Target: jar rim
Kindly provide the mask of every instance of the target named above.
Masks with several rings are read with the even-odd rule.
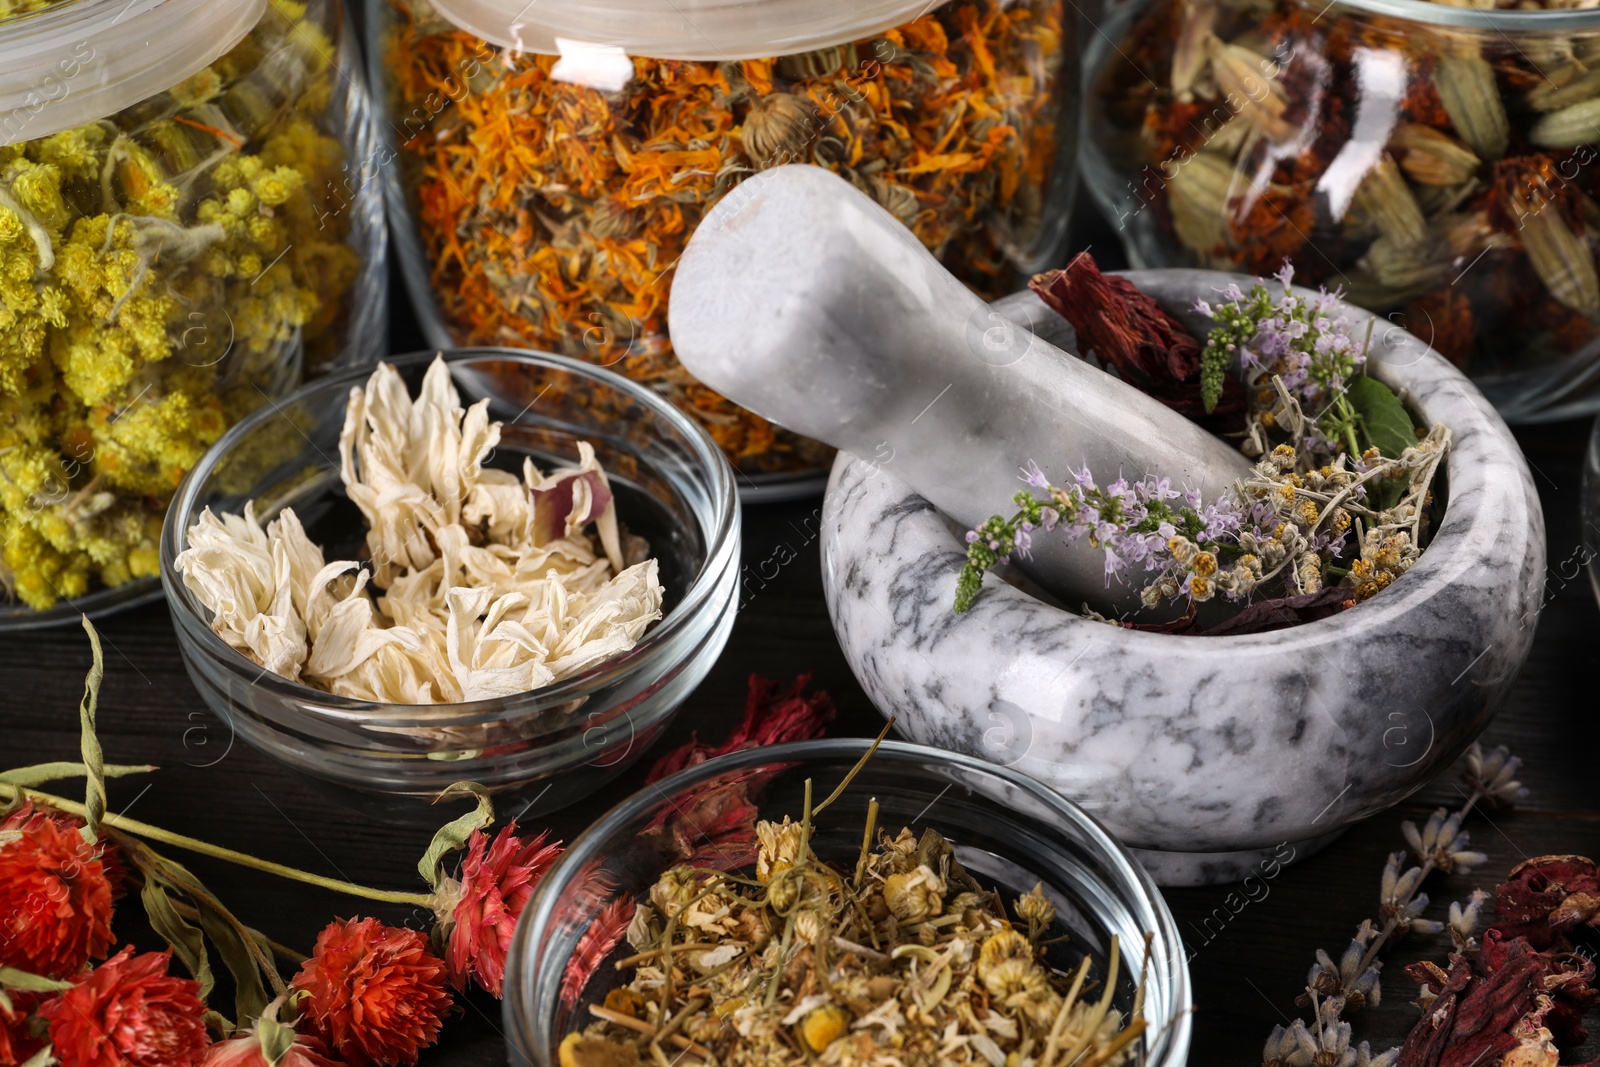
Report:
[[[707,61],[747,60],[795,54],[852,42],[909,22],[937,6],[927,0],[753,0],[601,0],[592,3],[531,5],[525,0],[432,0],[433,10],[450,23],[493,44],[516,51],[568,56],[595,49],[657,59]]]
[[[72,0],[0,21],[0,146],[25,142],[101,119],[176,85],[206,67],[236,45],[264,16],[269,0]]]
[[[198,652],[229,672],[279,697],[291,699],[303,710],[331,720],[400,728],[485,725],[526,716],[588,696],[654,663],[661,649],[672,649],[674,637],[715,604],[710,600],[723,576],[715,561],[736,551],[740,512],[731,465],[703,428],[663,398],[614,372],[566,356],[488,346],[414,352],[385,358],[384,362],[404,368],[423,365],[437,356],[453,365],[488,359],[558,370],[585,376],[618,390],[664,419],[693,445],[708,474],[707,490],[715,513],[714,524],[705,530],[705,563],[674,607],[630,649],[572,677],[523,693],[456,703],[406,705],[340,696],[264,670],[213,633],[204,609],[175,570],[174,561],[184,542],[201,483],[250,431],[300,399],[365,383],[374,365],[361,365],[328,375],[276,401],[261,406],[232,427],[189,472],[168,509],[161,540],[161,580],[182,641],[199,642]]]
[[[1459,7],[1434,0],[1298,0],[1301,6],[1323,12],[1335,6],[1364,14],[1378,15],[1452,29],[1480,30],[1498,33],[1558,33],[1582,30],[1600,31],[1600,8],[1538,9],[1531,10],[1489,9]]]

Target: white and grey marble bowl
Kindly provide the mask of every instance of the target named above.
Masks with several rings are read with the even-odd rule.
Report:
[[[823,510],[822,559],[827,601],[837,636],[856,676],[881,712],[918,743],[976,755],[1026,772],[1086,808],[1139,853],[1158,881],[1170,885],[1230,881],[1307,854],[1347,825],[1397,803],[1457,758],[1498,710],[1529,650],[1541,602],[1545,562],[1543,515],[1522,452],[1499,415],[1464,376],[1419,339],[1379,319],[1373,325],[1368,371],[1401,393],[1421,422],[1449,425],[1454,441],[1444,469],[1448,506],[1433,539],[1412,569],[1377,597],[1337,616],[1272,633],[1218,637],[1173,636],[1115,628],[1055,607],[991,575],[973,609],[958,617],[950,609],[965,550],[958,528],[894,475],[893,458],[873,464],[842,453],[833,469]],[[1186,309],[1240,276],[1204,271],[1136,271],[1126,275],[1202,336],[1206,321]],[[996,307],[1055,343],[1071,338],[1070,329],[1029,293],[1019,293]],[[995,486],[995,511],[1003,511],[1019,486]],[[1360,338],[1372,316],[1351,306],[1346,310]]]

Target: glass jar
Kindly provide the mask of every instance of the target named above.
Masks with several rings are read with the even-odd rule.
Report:
[[[948,0],[929,13],[927,0],[871,0],[866,4],[802,0],[607,0],[603,3],[530,5],[518,0],[368,0],[371,75],[401,157],[389,190],[402,268],[432,344],[507,344],[549,349],[609,367],[666,395],[705,425],[736,466],[745,498],[792,494],[801,478],[819,490],[828,450],[774,427],[694,381],[674,359],[665,323],[672,268],[706,209],[749,174],[786,161],[819,164],[844,175],[895,214],[955,271],[986,295],[1001,296],[1029,273],[1057,263],[1063,247],[1075,162],[1077,63],[1065,0]]]
[[[0,629],[55,624],[160,596],[158,542],[165,508],[185,473],[230,425],[261,403],[296,386],[306,371],[376,358],[387,342],[382,191],[373,177],[370,107],[338,0],[25,0],[0,14]]]
[[[1122,234],[1131,259],[1141,266],[1196,265],[1271,274],[1292,259],[1298,282],[1343,287],[1348,298],[1422,338],[1469,373],[1509,421],[1551,420],[1600,409],[1600,287],[1594,255],[1600,242],[1600,172],[1595,165],[1600,131],[1600,10],[1489,10],[1407,0],[1137,0],[1112,9],[1089,63],[1085,172],[1092,196]]]

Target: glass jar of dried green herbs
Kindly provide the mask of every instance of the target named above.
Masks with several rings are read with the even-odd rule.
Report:
[[[995,295],[1060,258],[1076,151],[1076,64],[1070,8],[1063,0],[950,0],[946,2],[773,0],[752,4],[627,0],[531,6],[516,0],[369,0],[371,71],[401,155],[394,187],[399,252],[432,343],[524,345],[589,359],[659,390],[701,421],[741,472],[744,492],[780,493],[827,462],[824,446],[787,434],[694,381],[674,359],[665,323],[672,268],[707,209],[752,173],[783,163],[816,163],[842,174],[872,196],[977,289]]]
[[[1197,265],[1270,274],[1292,257],[1300,279],[1343,289],[1346,297],[1418,336],[1468,371],[1509,420],[1543,420],[1600,410],[1600,201],[1600,69],[1600,12],[1552,0],[1491,0],[1463,5],[1417,0],[1138,0],[1115,9],[1090,65],[1085,170],[1090,190],[1142,266]]]
[[[372,176],[370,110],[337,0],[14,0],[0,3],[0,628],[42,625],[160,595],[158,538],[168,500],[190,467],[243,413],[296,385],[307,370],[376,357],[385,343],[382,196]]]

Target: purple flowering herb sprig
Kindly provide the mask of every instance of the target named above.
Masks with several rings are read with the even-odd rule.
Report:
[[[997,514],[966,535],[967,560],[958,579],[954,612],[966,612],[979,594],[984,574],[1013,557],[1029,558],[1035,533],[1059,531],[1068,544],[1082,540],[1104,553],[1107,582],[1125,581],[1139,569],[1149,577],[1143,598],[1148,605],[1180,595],[1203,601],[1220,592],[1236,600],[1253,588],[1248,560],[1241,574],[1227,568],[1223,561],[1239,555],[1238,540],[1245,514],[1236,497],[1226,496],[1206,505],[1197,491],[1175,489],[1167,478],[1149,476],[1130,483],[1124,477],[1100,487],[1087,467],[1071,471],[1073,481],[1064,487],[1052,484],[1035,462],[1022,469],[1022,478],[1031,486],[1012,497],[1018,511],[1008,518]]]
[[[1341,294],[1323,289],[1314,297],[1304,297],[1292,291],[1293,266],[1287,261],[1275,277],[1284,290],[1276,299],[1260,281],[1247,292],[1234,283],[1222,288],[1220,304],[1197,299],[1194,309],[1215,321],[1201,354],[1201,389],[1208,412],[1221,396],[1223,381],[1236,355],[1249,385],[1259,386],[1264,378],[1277,377],[1305,411],[1312,414],[1307,439],[1293,444],[1307,453],[1334,454],[1342,450],[1359,457],[1363,450],[1357,439],[1361,416],[1347,394],[1350,385],[1363,371],[1367,358],[1367,342],[1354,339],[1348,318],[1339,313]]]

